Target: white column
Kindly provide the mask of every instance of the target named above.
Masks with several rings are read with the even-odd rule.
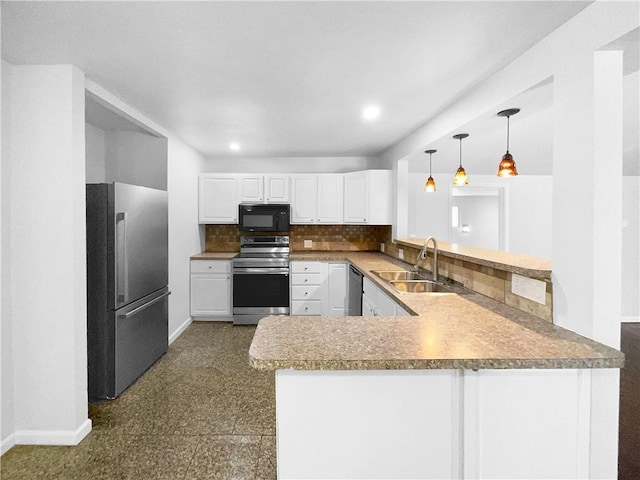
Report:
[[[409,172],[408,159],[404,158],[397,161],[396,172],[396,206],[394,227],[393,238],[403,238],[408,236],[409,203],[409,195],[408,191],[409,185]]]
[[[623,147],[623,51],[599,51],[594,54],[594,118],[593,211],[593,338],[615,348],[620,348],[620,326],[621,308],[619,296],[622,289],[621,281],[622,223],[622,194],[623,186],[622,169]]]
[[[593,178],[593,297],[592,338],[615,348],[619,348],[621,311],[620,296],[621,289],[622,215],[622,139],[623,56],[621,51],[599,51],[594,54],[594,127],[593,131],[594,151]],[[619,389],[619,369],[593,371],[591,394],[591,478],[617,478]]]
[[[87,412],[85,209],[84,75],[72,66],[14,66],[12,70],[10,84],[11,106],[11,219],[12,313],[14,380],[15,435],[17,443],[48,444],[76,444],[90,431],[91,425]]]
[[[552,254],[554,297],[554,323],[587,336],[592,337],[593,259],[593,178],[594,170],[593,147],[593,51],[574,56],[571,62],[565,62],[558,66],[554,79],[553,189],[552,242]]]

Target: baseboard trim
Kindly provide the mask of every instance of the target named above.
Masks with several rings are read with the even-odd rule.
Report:
[[[9,436],[0,443],[0,456],[7,452],[8,451],[15,445],[16,445],[16,439],[15,434],[10,434]]]
[[[638,316],[625,316],[621,317],[621,323],[640,323],[640,317]]]
[[[188,317],[183,324],[178,327],[169,337],[169,341],[168,342],[170,346],[186,329],[193,321],[192,317]]]
[[[13,435],[13,445],[45,445],[68,446],[78,445],[90,432],[92,428],[92,423],[90,419],[86,419],[76,430],[70,431],[59,430],[55,431],[37,430],[22,430],[16,431]]]

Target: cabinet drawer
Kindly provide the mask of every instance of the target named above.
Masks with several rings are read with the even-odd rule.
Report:
[[[322,291],[319,285],[296,285],[291,287],[291,300],[322,300]]]
[[[230,267],[231,265],[229,261],[221,260],[191,260],[191,273],[230,273],[231,269]]]
[[[305,262],[295,261],[290,263],[292,273],[322,273],[322,262]]]
[[[291,285],[320,285],[321,281],[321,275],[318,273],[293,273],[291,276]]]
[[[291,302],[291,315],[320,315],[322,310],[321,300],[304,301],[300,300],[295,300]]]

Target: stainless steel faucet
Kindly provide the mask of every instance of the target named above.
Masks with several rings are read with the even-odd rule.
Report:
[[[438,269],[437,264],[438,250],[438,246],[436,238],[432,236],[425,239],[423,247],[420,253],[420,258],[425,259],[427,258],[427,247],[429,242],[432,241],[433,243],[433,266],[432,270],[433,276],[433,281],[437,283],[438,277]]]

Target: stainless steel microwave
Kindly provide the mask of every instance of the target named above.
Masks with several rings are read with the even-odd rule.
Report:
[[[290,204],[240,204],[238,219],[239,223],[238,230],[245,232],[286,232],[290,230]]]

